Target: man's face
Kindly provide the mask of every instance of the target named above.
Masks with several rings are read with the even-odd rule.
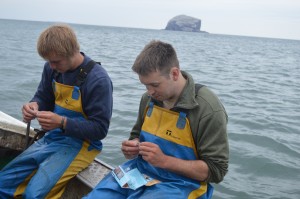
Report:
[[[63,73],[71,69],[72,67],[71,59],[61,56],[55,55],[54,55],[50,55],[46,60],[49,62],[50,66],[52,69],[57,71],[61,73]]]
[[[161,101],[167,100],[173,97],[172,95],[174,85],[173,87],[173,85],[174,83],[170,75],[171,74],[165,75],[160,74],[162,73],[155,71],[157,72],[153,72],[146,76],[143,76],[139,75],[140,82],[145,85],[149,95],[155,99]]]

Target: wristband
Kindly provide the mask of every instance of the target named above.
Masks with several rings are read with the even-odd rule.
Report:
[[[59,128],[64,129],[64,126],[65,118],[66,117],[62,116],[61,121],[61,127]]]

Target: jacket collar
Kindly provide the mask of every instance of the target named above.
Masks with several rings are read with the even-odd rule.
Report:
[[[191,75],[188,73],[184,71],[180,71],[182,72],[182,74],[187,81],[186,80],[186,84],[174,108],[192,109],[199,105],[198,104],[196,101],[195,96],[196,96],[195,91],[195,84],[193,79]]]

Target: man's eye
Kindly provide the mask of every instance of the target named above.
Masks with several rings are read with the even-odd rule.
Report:
[[[57,64],[61,61],[48,61],[52,64]]]

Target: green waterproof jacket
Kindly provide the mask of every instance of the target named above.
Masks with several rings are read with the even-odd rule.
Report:
[[[195,91],[195,84],[191,75],[186,72],[182,71],[183,76],[187,79],[186,85],[174,107],[171,110],[175,111],[184,109],[188,112],[187,116],[189,120],[199,159],[205,161],[209,168],[209,176],[206,182],[211,182],[218,183],[222,181],[228,170],[229,151],[229,147],[227,133],[227,128],[228,116],[221,102],[215,94],[205,86],[201,87],[196,94]],[[144,113],[146,108],[151,100],[151,99],[146,92],[141,99],[137,121],[133,127],[129,139],[138,138],[140,133],[144,118]],[[158,105],[162,106],[162,102],[158,102]]]

